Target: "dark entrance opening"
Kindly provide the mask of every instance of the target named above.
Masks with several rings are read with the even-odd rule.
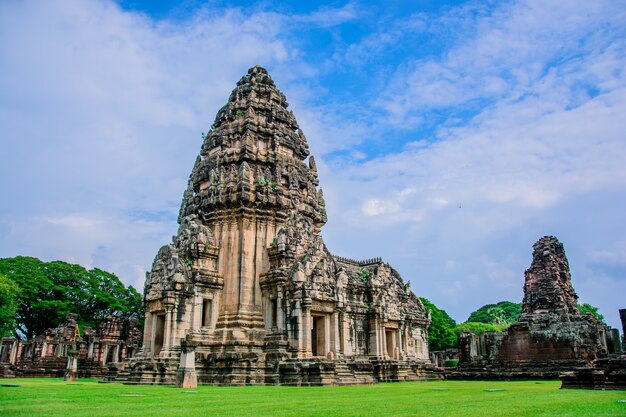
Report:
[[[323,356],[326,354],[325,345],[325,338],[326,334],[325,323],[325,316],[313,316],[312,318],[313,322],[311,338],[312,356]]]
[[[163,347],[164,336],[165,316],[164,314],[160,315],[157,315],[155,319],[156,319],[155,333],[154,338],[154,356],[157,356],[161,351]]]

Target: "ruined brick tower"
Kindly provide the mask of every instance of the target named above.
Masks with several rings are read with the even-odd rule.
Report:
[[[241,79],[225,105],[220,109],[196,159],[179,214],[180,228],[172,243],[160,248],[145,284],[146,317],[142,351],[120,374],[120,379],[133,383],[174,383],[182,344],[183,351],[196,350],[195,366],[199,383],[210,384],[332,384],[419,379],[429,377],[427,335],[430,318],[419,300],[395,270],[378,258],[362,261],[333,257],[325,245],[319,232],[326,221],[325,203],[318,181],[314,158],[310,156],[306,139],[288,106],[285,96],[279,91],[265,69],[255,66]],[[185,357],[186,367],[194,367],[194,362]]]
[[[607,354],[606,326],[590,315],[582,316],[577,307],[577,296],[572,286],[568,261],[562,244],[555,236],[544,236],[533,245],[533,257],[531,265],[525,272],[524,294],[522,312],[518,320],[502,333],[493,332],[483,334],[479,337],[468,332],[462,334],[459,341],[461,361],[459,371],[452,378],[509,379],[557,378],[559,374],[578,366],[588,366],[600,355]]]
[[[559,315],[576,317],[581,316],[577,307],[577,296],[572,286],[569,266],[563,245],[555,236],[544,236],[533,245],[533,260],[530,268],[525,271],[524,295],[522,311],[522,319],[531,320],[536,314],[549,313]]]

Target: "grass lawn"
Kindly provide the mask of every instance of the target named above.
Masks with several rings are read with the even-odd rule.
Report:
[[[61,379],[0,379],[0,384],[19,384],[19,387],[0,386],[0,416],[219,416],[447,416],[626,416],[626,391],[559,390],[560,381],[526,382],[474,382],[456,381],[401,383],[386,383],[370,386],[324,387],[286,387],[264,386],[224,387],[202,386],[192,390],[161,386],[131,386],[119,384],[101,384],[91,379],[81,379],[76,383],[66,383]]]

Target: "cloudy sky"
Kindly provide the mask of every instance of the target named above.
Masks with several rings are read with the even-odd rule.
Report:
[[[123,281],[139,288],[158,248],[176,232],[178,207],[202,138],[238,80],[255,63],[265,66],[288,99],[316,157],[330,219],[322,233],[332,253],[353,258],[383,257],[401,272],[418,295],[425,296],[461,322],[480,305],[506,300],[521,302],[524,271],[530,264],[533,243],[544,235],[555,235],[565,244],[579,301],[597,305],[613,327],[619,324],[617,309],[626,307],[626,2],[622,0],[566,1],[378,1],[290,2],[191,1],[169,2],[95,0],[35,1],[0,1],[0,257],[28,255],[47,260],[59,259],[116,272]]]

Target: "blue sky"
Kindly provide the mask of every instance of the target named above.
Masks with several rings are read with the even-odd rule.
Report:
[[[0,2],[0,114],[2,163],[0,167],[0,256],[31,255],[46,260],[60,259],[109,270],[139,288],[158,248],[177,231],[176,218],[186,181],[201,144],[201,138],[240,77],[254,64],[264,65],[287,97],[316,157],[328,208],[329,221],[321,233],[334,254],[356,258],[383,257],[402,273],[417,294],[429,298],[460,322],[481,305],[506,300],[521,302],[524,271],[531,263],[532,244],[543,235],[555,235],[565,244],[579,301],[598,305],[611,325],[618,326],[617,308],[626,308],[626,73],[626,2],[622,1],[428,1],[246,2],[69,0],[64,2],[42,1]]]

